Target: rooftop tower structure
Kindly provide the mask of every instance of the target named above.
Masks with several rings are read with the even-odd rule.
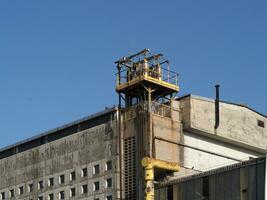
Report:
[[[163,54],[152,54],[149,49],[145,49],[135,54],[124,57],[115,62],[118,70],[116,90],[119,95],[119,104],[120,112],[119,119],[120,129],[122,155],[121,158],[121,167],[124,177],[122,177],[124,185],[124,200],[147,199],[154,199],[154,178],[157,179],[163,178],[167,174],[177,170],[180,167],[172,168],[167,165],[174,166],[169,162],[177,161],[177,153],[172,152],[178,152],[177,147],[172,148],[172,146],[168,147],[170,151],[164,151],[168,154],[172,154],[174,160],[170,159],[165,159],[165,157],[159,155],[159,149],[156,149],[156,143],[155,134],[165,134],[164,131],[154,131],[155,123],[164,127],[165,122],[158,120],[156,116],[168,117],[167,121],[171,123],[173,114],[172,109],[172,102],[179,90],[178,83],[178,74],[170,70],[169,61],[164,58]],[[143,170],[141,163],[142,158],[146,158],[151,161],[156,163],[160,163],[159,165],[151,163],[149,166],[156,166],[152,171],[151,178],[147,178],[150,169]],[[174,136],[168,139],[174,139],[173,142],[177,142],[179,132],[173,131]],[[132,124],[136,125],[131,128]]]
[[[179,91],[178,82],[178,74],[170,70],[169,61],[163,58],[163,54],[152,54],[149,49],[145,49],[133,55],[127,57],[123,57],[116,62],[118,71],[117,76],[117,81],[116,90],[119,94],[125,101],[125,107],[129,107],[137,104],[144,103],[148,103],[148,109],[151,109],[152,102],[157,102],[163,99],[167,99],[170,100]]]

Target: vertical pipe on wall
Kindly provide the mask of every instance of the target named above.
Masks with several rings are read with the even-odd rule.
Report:
[[[121,94],[119,94],[119,101],[118,118],[118,123],[119,139],[119,166],[120,170],[119,174],[120,184],[120,198],[121,200],[123,199],[122,195],[123,196],[122,192],[123,188],[122,177],[122,169],[123,171],[122,162],[122,143],[121,145],[122,140],[121,125],[121,106],[122,108],[121,103]]]
[[[219,127],[220,119],[220,112],[219,108],[220,96],[219,91],[220,85],[215,85],[216,91],[215,107],[215,124],[214,129],[217,129]]]

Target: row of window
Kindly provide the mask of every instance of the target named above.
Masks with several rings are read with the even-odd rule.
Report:
[[[93,185],[93,191],[95,191],[95,192],[100,190],[100,183],[99,181],[95,181]],[[89,185],[85,184],[81,186],[81,194],[87,194],[88,192],[88,186]],[[106,183],[105,187],[108,188],[112,188],[112,178],[108,178],[107,180],[106,178]],[[70,189],[70,197],[74,197],[77,195],[75,186],[74,187]],[[59,199],[65,199],[65,192],[63,191],[61,191],[57,194],[59,195]],[[14,198],[15,196],[14,188],[9,191],[9,198]],[[54,194],[52,193],[48,195],[48,200],[54,200]],[[1,194],[1,200],[5,200],[6,198],[6,194],[7,193],[3,192]],[[19,194],[22,195],[23,193],[23,187],[19,187],[18,190]],[[32,184],[29,184],[28,187],[29,189],[33,187]],[[43,200],[43,196],[41,196],[37,199],[39,200]]]
[[[100,173],[100,166],[101,165],[97,164],[93,166],[93,175],[101,174]],[[55,184],[55,179],[54,177],[50,177],[47,181],[47,186],[50,187],[54,186]],[[112,170],[112,161],[107,161],[105,164],[105,171],[109,171]],[[70,182],[75,181],[76,179],[76,171],[72,171],[69,175],[69,178]],[[81,171],[81,178],[87,177],[88,175],[88,169],[86,168],[82,168]],[[65,182],[65,175],[63,174],[58,177],[58,183],[60,184],[64,184]],[[45,181],[41,180],[39,181],[38,182],[38,190],[40,190],[44,189],[44,182]],[[108,188],[112,187],[112,179],[110,178],[108,179],[106,179],[106,187]],[[29,183],[28,186],[28,192],[30,193],[34,191],[34,185],[33,183]],[[21,185],[18,189],[18,193],[19,195],[23,195],[24,193],[24,187],[22,186]],[[9,191],[9,196],[10,198],[14,198],[15,194],[14,188]],[[98,191],[100,187],[99,186],[99,182],[95,182],[94,185],[94,191]],[[6,199],[5,196],[6,198],[5,192],[2,192],[1,195],[1,199]]]
[[[65,193],[64,191],[60,191],[58,194],[58,199],[60,200],[64,200],[65,198]],[[70,191],[70,198],[72,198],[76,196],[75,188],[72,188]],[[57,198],[55,198],[53,193],[52,193],[48,195],[47,198],[49,200],[53,200]],[[112,195],[107,195],[109,196],[106,196],[105,200],[112,200]],[[44,196],[40,196],[39,195],[38,200],[44,200]],[[99,198],[95,198],[94,200],[100,200]],[[32,200],[31,198],[30,200]]]

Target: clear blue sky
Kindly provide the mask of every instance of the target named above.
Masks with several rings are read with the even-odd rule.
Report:
[[[220,82],[222,99],[239,103],[244,103],[261,112],[267,114],[267,94],[266,90],[267,82],[267,1],[248,1],[244,0],[226,1],[203,0],[199,1],[124,1],[116,0],[112,1],[92,0],[60,1],[48,0],[44,1],[28,0],[23,1],[17,0],[12,1],[4,0],[0,2],[0,133],[1,137],[0,148],[58,126],[102,110],[107,106],[117,105],[117,96],[114,90],[116,68],[113,62],[120,57],[149,47],[153,52],[163,52],[171,62],[172,69],[180,73],[180,95],[189,93],[209,97],[214,97],[214,85]]]

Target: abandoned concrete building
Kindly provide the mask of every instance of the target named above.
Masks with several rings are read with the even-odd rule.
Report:
[[[132,200],[138,199],[181,200],[239,200],[263,200],[265,192],[267,130],[266,126],[267,120],[266,116],[246,106],[219,100],[219,87],[216,85],[216,100],[193,95],[176,96],[179,90],[177,73],[173,72],[169,69],[169,61],[165,60],[162,54],[152,54],[146,49],[133,55],[122,58],[115,62],[118,70],[116,90],[119,96],[119,103],[117,107],[108,108],[103,111],[84,118],[4,148],[0,149],[0,199],[22,199],[33,200],[74,199],[107,200],[117,199]]]

